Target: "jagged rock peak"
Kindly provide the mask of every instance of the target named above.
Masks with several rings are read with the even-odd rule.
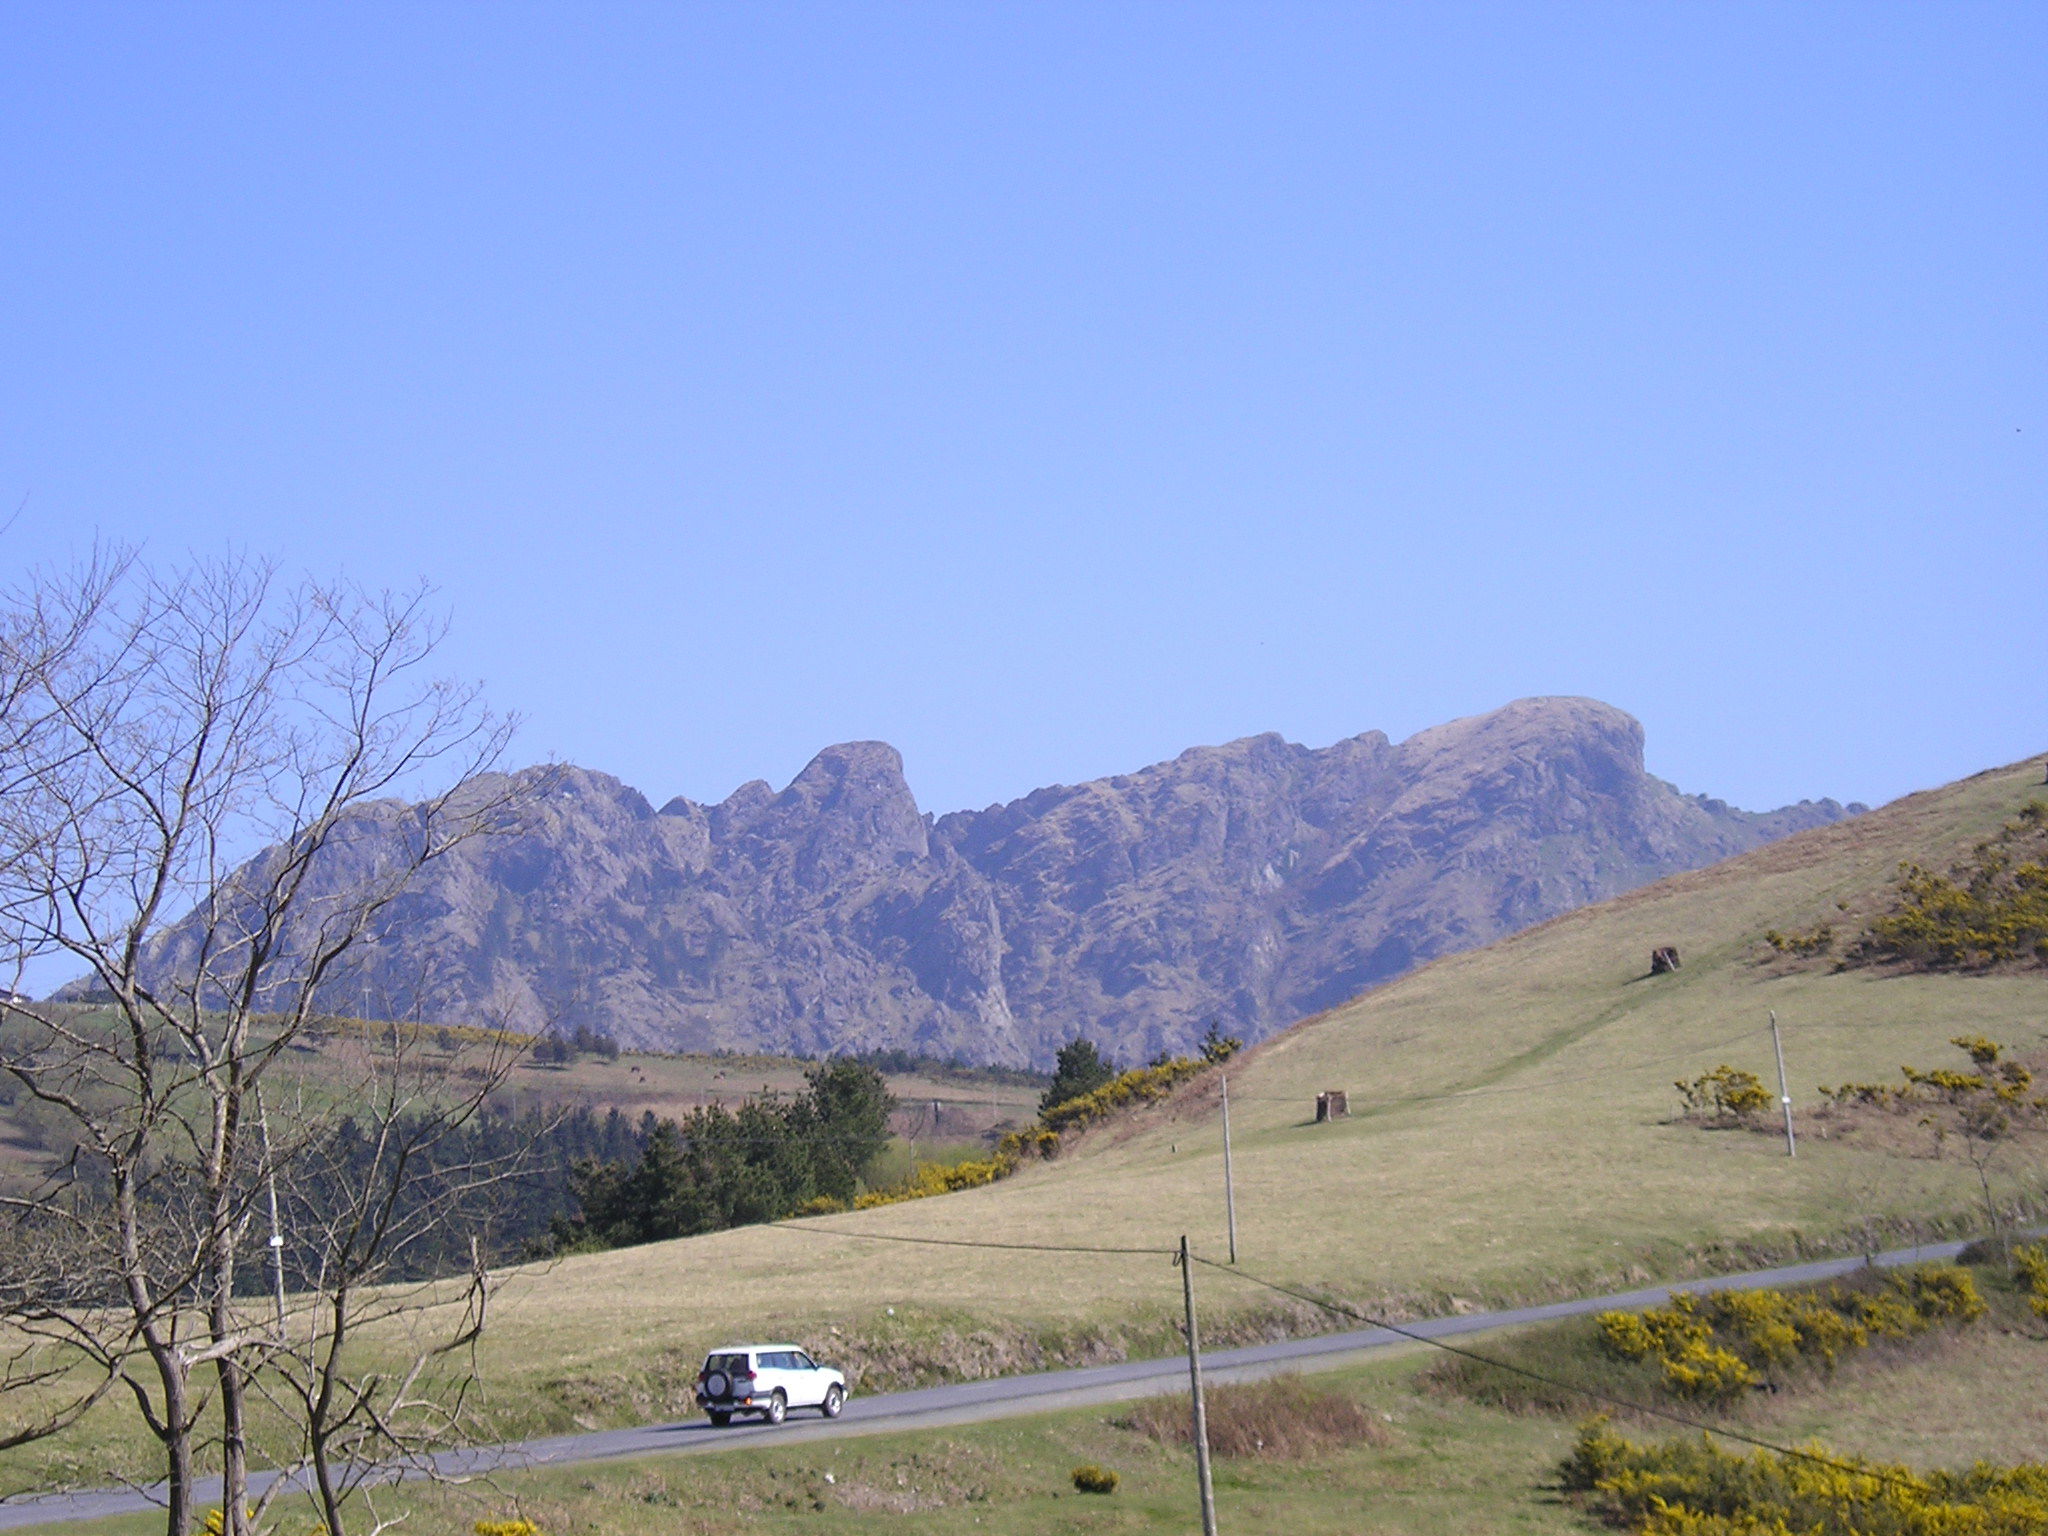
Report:
[[[1831,800],[1755,814],[1680,792],[1643,771],[1643,728],[1625,712],[1590,698],[1532,698],[1416,733],[1396,745],[1374,730],[1313,750],[1270,732],[1189,750],[1151,766],[931,820],[920,812],[894,747],[866,740],[826,747],[779,792],[757,779],[710,808],[678,796],[655,815],[636,790],[591,769],[551,767],[548,793],[516,833],[467,845],[433,865],[361,956],[374,993],[430,973],[438,1016],[460,1018],[503,1003],[524,1023],[591,1022],[640,1047],[821,1051],[899,1046],[987,1061],[1047,1063],[1063,1041],[1084,1032],[1124,1061],[1189,1047],[1209,1022],[1254,1039],[1425,961],[1846,814]],[[166,935],[165,965],[188,952]]]

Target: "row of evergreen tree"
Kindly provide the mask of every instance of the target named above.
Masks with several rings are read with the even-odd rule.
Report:
[[[391,1138],[346,1121],[324,1152],[326,1167],[286,1212],[287,1264],[296,1268],[292,1229],[314,1230],[323,1220],[320,1189],[360,1189],[388,1181],[395,1201],[421,1211],[458,1204],[456,1219],[419,1222],[394,1267],[394,1279],[458,1271],[469,1262],[469,1238],[479,1234],[494,1261],[653,1242],[787,1217],[820,1202],[851,1203],[869,1169],[888,1145],[894,1102],[876,1058],[830,1058],[805,1071],[806,1089],[790,1100],[748,1100],[734,1109],[704,1105],[678,1120],[578,1109],[515,1112],[490,1107],[469,1121],[407,1144],[395,1162]],[[1040,1105],[1041,1114],[1112,1081],[1120,1069],[1092,1041],[1077,1038],[1063,1047]],[[1220,1061],[1239,1045],[1211,1028],[1202,1043],[1202,1056]],[[569,1040],[564,1047],[601,1050],[611,1042]]]
[[[866,1062],[838,1058],[807,1070],[805,1092],[786,1102],[749,1100],[733,1111],[718,1105],[700,1107],[680,1120],[653,1124],[634,1158],[580,1161],[570,1172],[569,1189],[576,1210],[554,1223],[553,1236],[558,1249],[626,1246],[781,1219],[818,1200],[851,1203],[862,1175],[888,1145],[894,1101],[880,1072]]]
[[[863,1175],[888,1143],[894,1102],[879,1071],[865,1062],[837,1058],[807,1070],[805,1091],[788,1101],[700,1107],[678,1121],[578,1108],[513,1112],[488,1107],[463,1125],[372,1126],[345,1120],[317,1154],[318,1174],[284,1193],[282,1216],[288,1283],[304,1283],[323,1251],[308,1235],[333,1228],[335,1192],[386,1188],[394,1208],[383,1217],[406,1236],[390,1254],[389,1279],[418,1278],[459,1271],[469,1263],[471,1236],[481,1238],[487,1257],[498,1262],[563,1251],[624,1246],[782,1218],[821,1198],[850,1203]],[[252,1290],[269,1283],[254,1271],[245,1280]]]

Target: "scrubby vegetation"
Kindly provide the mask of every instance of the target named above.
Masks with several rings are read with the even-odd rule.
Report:
[[[853,1206],[860,1209],[938,1195],[992,1183],[1012,1173],[1028,1159],[1056,1157],[1063,1136],[1140,1105],[1164,1098],[1180,1085],[1228,1059],[1243,1047],[1239,1039],[1223,1036],[1212,1026],[1202,1042],[1199,1056],[1163,1058],[1143,1067],[1117,1072],[1107,1066],[1091,1042],[1078,1039],[1060,1052],[1060,1073],[1043,1098],[1039,1125],[1003,1135],[991,1157],[948,1164],[921,1163],[903,1183],[858,1195]],[[1070,1092],[1071,1086],[1094,1077],[1096,1067],[1111,1074],[1086,1091]]]
[[[1356,1445],[1384,1445],[1389,1437],[1383,1422],[1355,1398],[1309,1382],[1297,1375],[1285,1375],[1262,1381],[1211,1386],[1205,1393],[1205,1414],[1211,1450],[1218,1457],[1290,1461],[1310,1459]],[[1193,1436],[1190,1400],[1183,1394],[1143,1400],[1124,1423],[1164,1444],[1190,1444]]]
[[[1906,1466],[1868,1462],[1812,1445],[1800,1456],[1761,1451],[1746,1455],[1724,1450],[1707,1436],[1652,1445],[1636,1445],[1612,1430],[1604,1417],[1585,1424],[1574,1449],[1559,1468],[1561,1486],[1613,1523],[1645,1536],[1973,1536],[2035,1536],[2048,1527],[2048,1465],[2033,1463],[2002,1467],[1980,1462],[1966,1470],[1916,1473]]]
[[[1965,1326],[1986,1315],[1986,1303],[1969,1271],[1954,1265],[1928,1265],[1802,1290],[1719,1291],[1675,1296],[1666,1306],[1638,1311],[1614,1311],[1547,1327],[1488,1346],[1481,1358],[1453,1358],[1431,1368],[1426,1377],[1435,1387],[1467,1400],[1514,1411],[1582,1414],[1593,1400],[1649,1404],[1677,1401],[1715,1413],[1731,1409],[1757,1389],[1780,1390],[1826,1377],[1848,1359],[1883,1341],[1899,1348],[1944,1329]]]
[[[1850,951],[1849,963],[1896,961],[1927,968],[1978,968],[2019,961],[2048,961],[2048,802],[2035,800],[1995,836],[1977,845],[1970,858],[1943,874],[1910,862],[1900,865],[1892,909],[1874,920]]]
[[[2015,1170],[2037,1151],[2048,1125],[2048,1096],[2034,1092],[2035,1075],[2027,1065],[2007,1058],[2004,1046],[1982,1035],[1958,1035],[1950,1041],[1970,1058],[1970,1070],[1901,1068],[1901,1084],[1847,1082],[1820,1090],[1828,1101],[1816,1114],[1826,1133],[1892,1143],[1891,1149],[1941,1159],[1955,1152],[1975,1173],[1985,1228],[1996,1237],[2010,1220],[2039,1212],[2037,1178]],[[1994,1169],[2009,1189],[2002,1199],[1994,1182]]]
[[[2030,1308],[2035,1316],[2048,1320],[2048,1242],[2018,1246],[2012,1251],[2013,1270],[2025,1288]]]
[[[1225,1059],[1238,1047],[1238,1042],[1228,1041],[1217,1055],[1171,1058],[1118,1074],[1090,1092],[1068,1100],[1042,1113],[1042,1128],[1057,1135],[1073,1132],[1133,1107],[1163,1098],[1183,1083]]]
[[[1820,923],[1806,929],[1787,931],[1771,928],[1766,929],[1763,935],[1764,940],[1775,953],[1792,955],[1804,958],[1828,952],[1834,945],[1836,934],[1832,924]]]
[[[854,1209],[864,1209],[955,1192],[991,1183],[1015,1170],[1018,1160],[1015,1151],[1006,1147],[985,1160],[972,1158],[953,1163],[919,1162],[907,1179],[896,1185],[859,1194],[852,1203]]]
[[[1844,1355],[1867,1347],[1877,1339],[1909,1339],[1939,1326],[1973,1322],[1987,1309],[1969,1272],[1955,1265],[1916,1267],[1891,1274],[1876,1288],[1836,1284],[1799,1292],[1763,1289],[1676,1295],[1664,1308],[1605,1312],[1596,1319],[1603,1348],[1616,1359],[1657,1363],[1665,1390],[1678,1398],[1726,1404],[1756,1386],[1776,1383],[1791,1366],[1831,1370]]]
[[[1971,1070],[1899,1068],[1904,1081],[1900,1084],[1849,1082],[1819,1088],[1824,1098],[1837,1108],[1862,1107],[1899,1111],[1934,1108],[1958,1108],[1970,1105],[1997,1105],[2009,1114],[2031,1115],[2048,1109],[2048,1099],[2030,1096],[2034,1074],[2024,1065],[2006,1057],[2004,1046],[1981,1035],[1958,1035],[1949,1042],[1970,1057]]]
[[[1106,1495],[1114,1492],[1120,1480],[1116,1472],[1092,1463],[1075,1467],[1071,1474],[1071,1481],[1077,1491],[1089,1494]]]
[[[1772,1096],[1755,1074],[1724,1063],[1690,1081],[1679,1080],[1674,1085],[1681,1098],[1684,1117],[1720,1125],[1745,1124],[1772,1102]]]

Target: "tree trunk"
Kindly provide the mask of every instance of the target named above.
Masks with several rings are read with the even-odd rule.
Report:
[[[246,1393],[242,1370],[231,1354],[216,1361],[216,1372],[221,1395],[222,1429],[222,1517],[225,1536],[249,1536],[246,1413]]]
[[[154,1351],[164,1392],[164,1415],[158,1437],[164,1449],[167,1475],[166,1536],[190,1536],[193,1529],[194,1473],[192,1443],[192,1422],[187,1385],[180,1362],[168,1351]]]

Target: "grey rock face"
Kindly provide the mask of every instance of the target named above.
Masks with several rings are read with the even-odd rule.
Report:
[[[1134,774],[1041,790],[1011,804],[929,820],[918,811],[895,750],[876,742],[827,748],[779,795],[757,781],[710,808],[677,798],[657,812],[636,791],[601,773],[558,770],[521,833],[471,844],[423,877],[368,952],[351,992],[448,1019],[502,1007],[521,1025],[593,1023],[640,1047],[822,1051],[904,1047],[989,1062],[1046,1064],[1064,1040],[1085,1032],[1123,1061],[1188,1046],[1210,1021],[1254,1039],[1431,959],[1849,813],[1829,800],[1757,815],[1682,793],[1643,772],[1641,726],[1620,711],[1587,699],[1534,699],[1393,743],[1377,732],[1311,750],[1270,735],[1194,750]]]

